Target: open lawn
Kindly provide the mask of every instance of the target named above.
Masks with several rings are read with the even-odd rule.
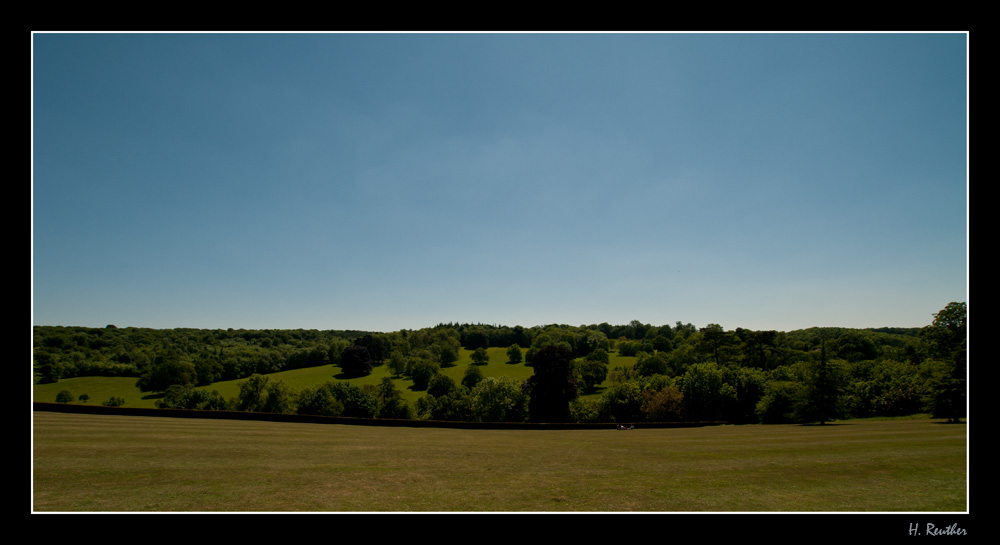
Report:
[[[94,415],[37,412],[33,414],[33,511],[338,512],[454,511],[585,512],[963,512],[967,511],[966,425],[950,425],[931,420],[855,421],[824,426],[762,425],[667,429],[603,430],[458,430]]]

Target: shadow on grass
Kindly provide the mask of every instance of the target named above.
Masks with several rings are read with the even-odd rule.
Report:
[[[371,374],[349,374],[342,372],[332,375],[332,377],[338,380],[346,381],[352,379],[357,379],[362,378]]]

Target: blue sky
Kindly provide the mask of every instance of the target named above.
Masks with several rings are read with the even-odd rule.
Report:
[[[461,322],[519,325],[645,322],[788,330],[817,326],[869,327],[926,325],[950,301],[967,301],[967,35],[960,33],[829,34],[577,33],[535,34],[147,34],[41,33],[33,35],[33,322],[40,325],[398,330]]]

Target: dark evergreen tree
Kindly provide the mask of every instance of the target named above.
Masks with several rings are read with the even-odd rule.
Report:
[[[341,355],[340,362],[340,366],[344,374],[348,376],[363,376],[371,373],[373,369],[373,365],[372,358],[367,348],[357,345],[351,345],[344,349]]]
[[[534,355],[532,362],[534,373],[525,383],[524,388],[529,397],[529,416],[533,422],[567,422],[570,418],[570,402],[578,396],[578,384],[573,380],[572,367],[573,353],[566,347],[559,345],[550,345],[542,348]]]
[[[804,422],[817,421],[822,425],[828,421],[841,417],[841,398],[842,390],[839,370],[837,366],[827,360],[825,342],[825,338],[821,342],[821,358],[807,369],[807,374],[804,378],[802,393],[795,410],[796,419]]]

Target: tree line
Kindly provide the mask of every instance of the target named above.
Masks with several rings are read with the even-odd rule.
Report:
[[[684,323],[656,326],[635,321],[622,325],[551,325],[531,327],[449,323],[429,328],[391,332],[292,330],[164,330],[35,326],[35,374],[41,382],[88,374],[134,376],[141,391],[165,392],[161,406],[353,416],[487,421],[623,422],[705,420],[745,423],[821,422],[844,417],[893,416],[926,412],[955,421],[964,415],[967,322],[965,303],[951,303],[935,315],[932,324],[921,328],[814,328],[792,331],[726,330],[716,323],[700,328]],[[293,391],[266,376],[274,371],[329,364],[341,368],[336,378],[360,377],[385,364],[396,378],[406,378],[425,395],[412,404],[405,402],[389,377],[376,386],[358,387],[337,379],[317,388]],[[487,347],[505,347],[509,362],[530,365],[535,373],[526,381],[483,377],[478,367],[487,362]],[[244,379],[238,399],[225,400],[201,387],[231,379]],[[473,362],[459,383],[440,371],[456,363],[461,349],[471,350]],[[630,365],[612,364],[611,354],[630,357]]]

